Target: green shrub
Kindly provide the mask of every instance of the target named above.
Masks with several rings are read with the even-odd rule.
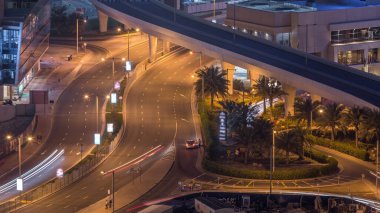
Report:
[[[328,139],[314,136],[310,135],[306,135],[306,140],[312,144],[314,144],[330,148],[335,150],[352,156],[358,158],[362,160],[368,161],[369,159],[369,155],[367,151],[363,148],[356,148],[354,144],[352,143],[346,142],[334,141],[334,142]]]
[[[301,179],[308,178],[312,178],[324,175],[328,175],[334,173],[338,171],[338,162],[333,158],[325,156],[321,153],[317,153],[318,157],[327,163],[326,165],[316,166],[309,168],[304,167],[302,168],[291,168],[293,169],[285,168],[280,168],[276,170],[273,174],[273,179],[282,180]],[[208,159],[204,159],[202,163],[204,169],[217,174],[236,177],[240,178],[255,179],[270,179],[270,171],[266,170],[253,170],[234,167],[225,165],[221,163]]]

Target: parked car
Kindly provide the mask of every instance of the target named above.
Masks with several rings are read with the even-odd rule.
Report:
[[[199,148],[200,145],[199,142],[195,141],[197,140],[189,139],[191,140],[186,140],[186,144],[185,144],[187,149],[190,149]]]

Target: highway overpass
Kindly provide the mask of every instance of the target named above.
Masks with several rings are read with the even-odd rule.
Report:
[[[224,26],[215,24],[174,9],[156,0],[91,0],[98,11],[101,31],[106,31],[108,16],[113,18],[129,27],[139,28],[150,35],[150,53],[153,60],[157,43],[157,38],[183,46],[197,52],[211,56],[224,62],[246,68],[252,73],[263,75],[277,79],[284,85],[285,91],[289,94],[286,98],[286,111],[292,112],[296,88],[348,105],[355,105],[371,107],[380,107],[380,77],[348,67],[293,49],[275,44],[271,42],[253,37]]]

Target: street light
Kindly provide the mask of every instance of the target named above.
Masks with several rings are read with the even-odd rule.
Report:
[[[112,205],[112,212],[114,212],[115,199],[114,192],[114,180],[115,170],[112,170],[107,172],[101,171],[102,176],[103,175],[105,175],[109,173],[112,173],[112,187],[111,185],[112,191],[112,197],[111,199],[112,203],[111,201]]]
[[[215,23],[216,23],[216,10],[215,12],[216,8],[216,0],[214,0],[213,3],[213,17],[212,22]]]
[[[125,60],[124,56],[123,58],[119,58],[114,57],[110,58],[112,59],[112,70],[113,86],[113,90],[115,86],[116,81],[115,83],[115,60],[118,60],[125,61]],[[103,56],[101,59],[102,63],[103,62],[106,60]]]
[[[318,110],[316,111],[320,114],[323,114],[324,112],[323,105],[320,105],[310,111],[310,130],[312,129],[313,117],[313,111]]]
[[[99,131],[99,105],[98,107],[99,103],[98,105],[99,99],[97,94],[96,97],[96,103],[95,101],[96,107],[96,130],[98,134]],[[87,94],[85,94],[84,97],[85,100],[89,100],[90,96]]]
[[[86,54],[86,50],[87,44],[85,41],[84,46],[84,51]]]
[[[79,49],[79,18],[77,14],[76,19],[76,51],[78,55]],[[82,20],[84,21],[82,22],[87,23],[87,20],[85,19]]]

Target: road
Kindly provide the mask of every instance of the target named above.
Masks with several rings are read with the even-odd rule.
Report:
[[[68,169],[80,160],[80,144],[83,144],[84,153],[88,152],[93,145],[93,134],[96,130],[96,117],[95,96],[98,95],[100,106],[106,101],[106,97],[113,85],[112,76],[111,61],[100,63],[100,59],[105,56],[105,52],[98,48],[94,48],[91,56],[91,60],[85,61],[76,68],[84,70],[78,71],[78,76],[63,92],[55,105],[53,112],[53,124],[51,132],[47,141],[40,150],[40,152],[34,155],[22,165],[23,173],[33,168],[56,150],[60,151],[64,150],[63,156],[59,157],[40,173],[28,181],[24,181],[24,191],[55,177],[57,168]],[[147,42],[131,47],[131,60],[136,63],[140,61],[148,55]],[[18,170],[15,170],[0,178],[1,185],[15,179],[18,175]],[[0,201],[7,199],[18,194],[14,187],[4,193],[0,194]],[[116,63],[116,70],[115,79],[119,79],[124,75],[121,63]],[[90,94],[90,101],[84,101],[84,94]],[[121,57],[126,57],[126,46],[121,47],[125,49]],[[141,39],[139,35],[134,43]],[[59,78],[57,78],[57,84],[59,84]],[[88,69],[86,72],[85,65]],[[119,43],[119,49],[121,48]]]
[[[156,65],[145,75],[139,81],[134,84],[128,95],[126,104],[127,116],[126,132],[119,146],[100,167],[93,171],[90,175],[55,194],[39,202],[32,204],[25,208],[20,210],[20,212],[34,212],[38,211],[53,212],[72,212],[83,208],[99,200],[107,195],[107,191],[110,187],[110,176],[101,176],[100,171],[107,171],[131,160],[157,145],[163,145],[167,147],[171,145],[174,137],[177,145],[177,156],[180,156],[180,160],[176,163],[178,177],[194,177],[198,174],[194,168],[197,155],[197,150],[185,150],[184,145],[185,139],[195,137],[195,131],[192,121],[192,117],[190,105],[190,97],[193,79],[190,77],[199,65],[199,58],[190,55],[186,52],[182,52]],[[115,175],[115,188],[117,189],[131,181],[131,179],[128,175],[121,171]],[[176,122],[179,127],[176,134]],[[211,59],[205,59],[206,62]]]

